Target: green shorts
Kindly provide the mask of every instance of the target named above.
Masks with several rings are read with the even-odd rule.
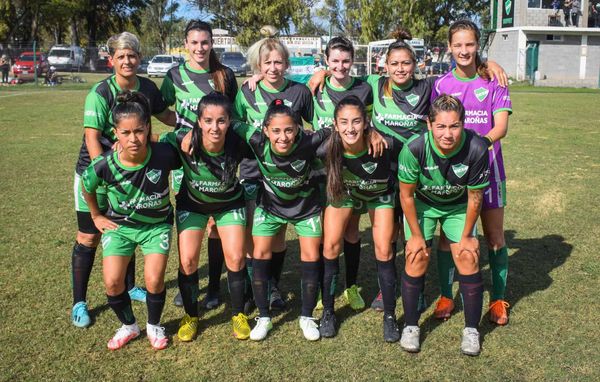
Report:
[[[258,192],[258,188],[260,183],[260,181],[256,181],[252,180],[253,181],[242,181],[241,184],[243,188],[244,198],[247,201],[256,201]]]
[[[184,175],[183,168],[179,168],[181,169],[172,170],[171,175],[171,183],[174,194],[177,194],[180,190]]]
[[[359,215],[367,212],[372,209],[389,208],[395,208],[395,199],[394,192],[390,194],[384,195],[370,201],[365,201],[349,196],[345,198],[338,203],[328,203],[332,206],[338,208],[353,208],[353,214],[357,214]]]
[[[246,226],[246,207],[241,207],[243,208],[234,209],[218,213],[208,215],[182,210],[177,210],[177,217],[176,221],[178,234],[179,233],[185,230],[205,230],[211,215],[218,227],[224,226],[239,225]]]
[[[289,223],[293,225],[298,236],[305,237],[322,237],[322,225],[320,213],[302,220],[285,219],[273,215],[264,210],[260,207],[257,207],[255,211],[252,230],[252,236],[265,236],[270,237],[275,236],[284,225]]]
[[[152,254],[161,254],[168,255],[170,247],[172,229],[172,225],[167,223],[162,223],[158,224],[153,224],[141,225],[133,227],[125,226],[120,226],[114,230],[106,231],[102,236],[103,257],[112,256],[132,256],[137,246],[140,245],[143,255]]]
[[[438,221],[440,222],[442,230],[450,242],[456,243],[460,241],[464,229],[466,217],[466,204],[462,204],[452,207],[437,208],[428,205],[415,198],[418,222],[425,241],[429,241],[433,239]],[[411,236],[411,232],[406,219],[404,219],[405,237],[407,241]]]
[[[86,202],[83,195],[82,187],[81,176],[75,173],[74,180],[74,192],[75,210],[78,212],[90,212],[89,207]],[[106,211],[108,208],[108,203],[107,192],[104,187],[99,187],[96,191],[96,197],[100,211]]]

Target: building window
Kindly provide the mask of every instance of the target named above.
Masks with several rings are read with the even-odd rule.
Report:
[[[547,9],[552,9],[552,0],[528,0],[528,8]]]
[[[546,35],[546,41],[563,41],[563,35]]]

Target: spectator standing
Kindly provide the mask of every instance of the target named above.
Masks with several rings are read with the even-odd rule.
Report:
[[[0,70],[2,74],[2,78],[1,83],[8,83],[8,73],[10,69],[10,62],[8,57],[5,53],[0,59]]]
[[[578,28],[578,24],[581,7],[581,1],[579,0],[573,0],[572,2],[571,13],[571,17],[572,25]]]
[[[573,0],[565,0],[563,4],[563,11],[565,19],[565,26],[567,27],[571,25],[571,11]]]

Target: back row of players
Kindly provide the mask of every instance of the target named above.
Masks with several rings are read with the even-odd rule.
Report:
[[[240,339],[264,340],[272,326],[269,310],[285,304],[277,288],[285,255],[285,226],[292,223],[300,239],[302,307],[299,325],[308,341],[337,334],[334,300],[342,241],[346,262],[346,297],[353,309],[365,308],[356,283],[360,251],[358,219],[367,210],[371,219],[380,294],[373,304],[382,306],[384,339],[391,343],[399,340],[403,349],[413,352],[420,350],[418,321],[426,271],[437,221],[442,225],[437,251],[441,293],[434,313],[437,318],[448,319],[454,308],[452,289],[455,265],[466,318],[460,350],[473,356],[480,353],[478,326],[482,310],[483,284],[479,267],[479,245],[474,232],[480,215],[488,244],[493,288],[490,299],[490,319],[503,326],[508,320],[505,292],[508,256],[503,233],[503,209],[505,205],[505,180],[499,140],[506,134],[511,105],[507,89],[490,77],[505,78],[498,65],[482,63],[478,56],[479,29],[470,21],[458,21],[449,28],[449,48],[457,64],[453,71],[438,79],[415,80],[416,56],[411,47],[403,41],[411,36],[401,29],[387,51],[387,77],[370,76],[365,80],[349,77],[354,55],[352,43],[343,37],[332,38],[325,50],[329,69],[312,77],[313,90],[283,77],[289,66],[289,51],[274,37],[266,37],[249,48],[248,60],[260,81],[243,85],[239,93],[233,72],[220,64],[212,47],[212,31],[209,24],[192,20],[184,31],[189,60],[167,74],[160,91],[152,81],[135,75],[140,58],[139,40],[127,31],[108,40],[115,74],[95,85],[86,99],[84,122],[85,132],[74,183],[79,231],[72,255],[73,299],[72,322],[80,328],[91,325],[86,300],[87,286],[99,240],[103,246],[103,271],[108,302],[123,325],[107,345],[117,350],[140,333],[131,309],[131,300],[145,301],[148,309],[147,334],[153,348],[164,349],[168,341],[159,320],[165,303],[164,274],[169,250],[173,212],[169,200],[168,174],[172,171],[176,193],[179,258],[178,284],[185,313],[178,331],[179,340],[191,341],[198,333],[198,259],[204,231],[209,230],[209,290],[205,305],[217,305],[219,277],[224,257],[231,300],[233,334]],[[405,323],[401,336],[396,319],[396,284],[395,251],[403,209],[406,264],[400,281]],[[144,254],[145,290],[135,286],[133,253],[138,244]],[[250,284],[259,314],[251,331],[244,309]],[[159,137],[151,133],[150,114],[176,130]],[[323,311],[319,326],[311,316],[321,290]],[[302,129],[303,121],[313,124],[314,134]]]

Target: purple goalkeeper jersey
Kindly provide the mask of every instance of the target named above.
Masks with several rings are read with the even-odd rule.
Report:
[[[496,79],[489,81],[477,76],[470,79],[463,78],[456,76],[455,69],[436,80],[431,96],[431,102],[441,94],[448,94],[457,97],[463,104],[465,108],[465,119],[464,124],[465,128],[473,130],[483,137],[494,127],[494,114],[501,111],[512,113],[512,106],[508,89],[500,87]],[[500,141],[496,141],[490,151],[490,182],[499,182],[506,179],[504,168]]]

